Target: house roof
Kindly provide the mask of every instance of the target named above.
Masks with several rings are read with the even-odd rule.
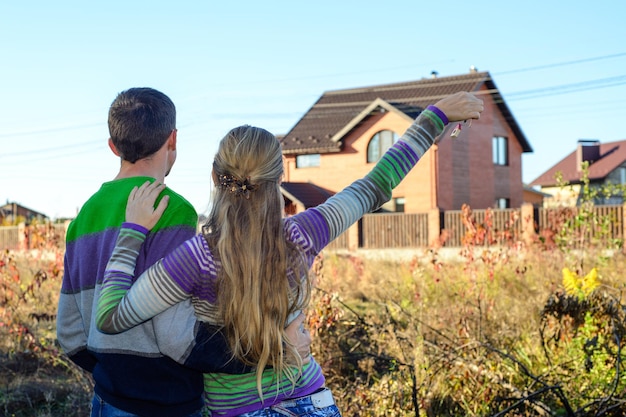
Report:
[[[337,152],[341,150],[343,136],[369,115],[376,112],[387,111],[397,111],[411,120],[418,116],[425,107],[448,95],[461,91],[476,92],[485,84],[487,93],[492,95],[495,102],[522,146],[523,152],[532,152],[532,148],[508,108],[488,72],[472,72],[464,75],[423,79],[416,81],[349,89],[326,91],[289,132],[280,138],[284,154],[303,154]]]
[[[604,179],[619,166],[626,161],[626,140],[599,144],[599,159],[589,165],[588,173],[588,177],[591,181]],[[533,186],[552,186],[556,185],[555,174],[560,172],[564,181],[571,183],[579,183],[581,179],[582,173],[578,170],[577,151],[575,150],[559,162],[529,184]]]
[[[10,202],[7,200],[6,204],[0,206],[0,215],[4,216],[9,215],[16,215],[20,212],[24,212],[29,213],[30,216],[35,217],[48,218],[48,216],[44,214],[37,211],[33,210],[18,203],[14,202]]]
[[[529,185],[525,184],[523,186],[523,191],[529,193],[537,195],[541,197],[550,197],[553,195],[535,189]]]
[[[314,207],[324,202],[335,193],[310,183],[298,182],[283,182],[281,185],[281,189],[284,195],[293,201],[296,201],[302,204],[305,208]]]

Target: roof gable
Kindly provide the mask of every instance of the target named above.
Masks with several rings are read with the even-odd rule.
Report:
[[[609,174],[626,161],[626,140],[599,144],[599,158],[589,165],[588,178],[593,181],[602,180],[606,178]],[[560,171],[564,181],[571,183],[579,183],[583,174],[578,170],[578,151],[574,150],[562,160],[531,182],[531,185],[544,186],[556,186],[555,174]]]
[[[488,72],[472,72],[465,75],[425,79],[415,81],[351,89],[326,91],[289,132],[280,139],[284,154],[296,154],[340,152],[342,144],[341,139],[372,113],[383,111],[392,111],[400,113],[412,120],[420,114],[425,107],[448,95],[461,91],[475,92],[485,86],[487,93],[492,95],[493,99],[522,146],[525,153],[533,151],[509,110],[490,76]]]
[[[413,118],[409,116],[404,112],[383,100],[379,98],[377,98],[338,132],[331,138],[331,142],[337,142],[343,138],[348,133],[368,116],[376,111],[383,111],[392,112],[398,114],[409,122],[412,122]]]

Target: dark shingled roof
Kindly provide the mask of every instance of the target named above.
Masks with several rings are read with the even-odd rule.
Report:
[[[296,200],[303,204],[305,208],[314,207],[324,202],[335,193],[310,183],[298,182],[282,182],[281,187],[284,195],[292,200]]]
[[[346,126],[356,126],[360,120],[368,115],[362,113],[369,108],[373,112],[390,106],[414,119],[427,106],[448,95],[461,91],[477,92],[483,84],[492,96],[517,137],[525,152],[532,152],[532,148],[504,102],[488,72],[471,72],[465,75],[424,79],[416,81],[341,90],[327,91],[318,100],[287,134],[280,139],[284,154],[300,154],[337,152],[341,150],[343,136],[347,133]],[[376,102],[381,105],[372,106]]]
[[[588,177],[590,181],[602,180],[618,167],[626,161],[626,140],[599,144],[599,158],[589,165]],[[571,183],[579,183],[583,174],[578,170],[577,153],[576,149],[558,163],[531,182],[531,186],[556,186],[555,176],[557,172],[562,172],[563,180]]]

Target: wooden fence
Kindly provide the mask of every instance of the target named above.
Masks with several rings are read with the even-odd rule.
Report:
[[[65,234],[68,223],[56,224],[51,223],[26,226],[23,222],[16,226],[4,226],[0,227],[0,249],[20,250],[41,249],[45,249],[47,245],[54,245],[64,249],[65,245]]]
[[[624,205],[606,205],[602,206],[594,206],[593,210],[589,213],[592,217],[591,221],[585,221],[583,217],[577,223],[576,218],[579,214],[579,208],[573,207],[563,208],[557,209],[538,209],[536,216],[538,233],[542,230],[558,228],[566,222],[569,222],[569,228],[573,229],[579,236],[589,241],[591,239],[620,240],[624,240]],[[585,213],[580,213],[584,218]]]
[[[492,210],[471,210],[471,224],[465,224],[464,219],[463,210],[445,211],[442,231],[445,234],[442,236],[443,246],[456,247],[463,246],[463,240],[470,228],[482,228],[487,233],[489,233],[489,241],[498,244],[513,240],[521,240],[523,231],[523,222],[521,209],[504,209]]]
[[[591,235],[609,240],[624,241],[624,205],[595,206],[590,213],[594,220],[589,222],[577,222],[576,217],[580,213],[577,207],[559,208],[535,208],[528,206],[515,209],[496,209],[472,210],[470,217],[460,210],[448,211],[439,213],[440,219],[435,219],[436,228],[430,227],[433,223],[429,217],[438,213],[420,214],[386,213],[365,215],[358,225],[358,245],[351,244],[347,231],[331,244],[330,249],[353,249],[357,248],[374,249],[417,247],[427,247],[436,242],[446,247],[462,247],[469,231],[489,233],[488,241],[493,244],[524,240],[526,236],[539,235],[546,235],[548,231],[552,233],[567,224],[575,232],[586,234],[587,238]],[[585,231],[579,223],[595,225]]]
[[[17,226],[4,226],[0,228],[0,248],[5,249],[9,249],[14,250],[20,248],[20,233],[24,234],[23,233],[23,227]]]
[[[427,247],[429,244],[428,237],[428,214],[414,214],[390,213],[388,214],[369,214],[363,217],[361,224],[362,233],[360,239],[360,247],[366,249],[391,248],[418,247]]]
[[[343,249],[375,249],[427,247],[436,242],[446,247],[462,247],[469,231],[489,233],[489,242],[494,244],[523,240],[528,236],[534,235],[545,236],[548,231],[552,233],[567,224],[569,228],[587,238],[600,236],[604,239],[624,242],[624,205],[616,205],[596,206],[589,212],[590,220],[577,222],[577,216],[586,214],[576,207],[556,208],[534,208],[528,205],[515,209],[498,209],[472,210],[470,215],[460,210],[412,214],[393,213],[368,214],[352,228],[341,235],[327,247],[332,250]],[[0,249],[36,249],[47,239],[60,239],[59,243],[64,244],[65,231],[68,223],[58,224],[38,225],[39,230],[35,232],[24,225],[0,227]]]

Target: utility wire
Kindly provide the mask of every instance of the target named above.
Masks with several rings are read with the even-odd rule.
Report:
[[[87,128],[89,128],[103,125],[103,123],[92,123],[90,124],[76,125],[61,127],[49,128],[45,128],[34,130],[4,133],[0,133],[0,138],[5,137],[15,137],[33,135],[62,132]]]
[[[556,86],[546,87],[538,89],[510,93],[506,94],[507,100],[519,100],[533,98],[543,97],[547,95],[552,95],[563,94],[587,90],[617,86],[626,84],[626,75],[619,76],[582,82]]]
[[[553,86],[530,90],[503,94],[508,101],[524,100],[601,88],[613,87],[626,84],[626,74],[614,77],[587,81],[557,86]],[[3,164],[7,164],[7,159],[22,156],[35,157],[29,161],[41,161],[56,157],[50,153],[62,152],[66,155],[75,155],[89,152],[89,149],[81,150],[76,148],[103,144],[101,138],[83,143],[58,146],[27,151],[12,152],[0,154],[0,160],[3,160]],[[613,54],[571,61],[567,61],[538,66],[517,69],[495,73],[499,75],[506,75],[571,65],[602,60],[624,57],[626,53]],[[55,133],[103,125],[101,123],[87,124],[12,133],[0,133],[0,138]],[[69,149],[73,151],[69,153],[64,151]],[[237,114],[231,117],[239,117]],[[292,80],[299,80],[297,77]],[[277,81],[286,81],[282,79]],[[24,163],[23,159],[20,163]]]
[[[512,70],[499,72],[494,73],[494,75],[506,75],[523,72],[533,71],[542,69],[553,68],[561,66],[565,66],[588,62],[598,61],[599,60],[610,59],[619,57],[626,56],[626,53],[618,53],[620,54],[607,55],[596,57],[584,59],[563,62],[544,65],[540,66],[530,67]]]

